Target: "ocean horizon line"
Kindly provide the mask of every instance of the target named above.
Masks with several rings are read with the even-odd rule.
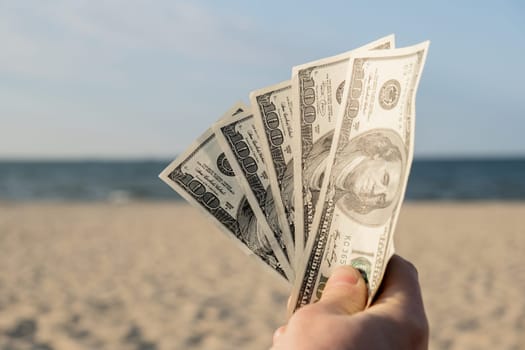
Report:
[[[102,156],[56,157],[0,157],[0,163],[78,163],[82,162],[91,163],[131,162],[170,162],[180,154],[178,153],[170,157],[158,156],[114,156],[106,157]],[[446,155],[438,154],[436,155],[414,155],[414,161],[481,161],[518,161],[525,160],[525,154],[512,154],[490,155],[468,154]]]

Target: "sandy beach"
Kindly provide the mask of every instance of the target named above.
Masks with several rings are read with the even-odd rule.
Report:
[[[72,350],[77,349],[268,349],[273,331],[284,321],[288,287],[240,251],[194,208],[182,203],[153,203],[115,204],[85,203],[52,203],[0,204],[0,349]],[[525,203],[412,203],[404,205],[396,232],[396,250],[418,267],[431,329],[431,349],[525,349]]]

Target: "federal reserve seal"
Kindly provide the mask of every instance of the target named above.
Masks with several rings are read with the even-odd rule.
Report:
[[[371,272],[371,262],[367,259],[363,257],[357,257],[351,261],[351,265],[360,272],[367,285],[368,285],[369,281],[369,277]]]
[[[381,107],[386,110],[393,109],[397,104],[399,100],[401,88],[399,81],[395,79],[391,79],[384,83],[380,90],[378,99]]]
[[[228,160],[223,152],[218,156],[217,161],[217,166],[220,171],[225,175],[230,177],[234,176],[234,173]]]

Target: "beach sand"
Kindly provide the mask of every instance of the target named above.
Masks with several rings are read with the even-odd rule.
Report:
[[[118,349],[269,349],[273,330],[285,321],[285,308],[289,288],[240,251],[197,210],[183,203],[71,204],[34,203],[20,204],[2,203],[0,207],[0,349]],[[412,261],[418,268],[431,330],[431,349],[524,349],[525,342],[525,204],[499,203],[452,204],[448,203],[412,203],[404,204],[396,233],[396,251]]]

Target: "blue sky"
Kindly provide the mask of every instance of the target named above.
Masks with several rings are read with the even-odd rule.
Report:
[[[416,156],[500,156],[525,155],[525,99],[524,95],[525,73],[525,6],[520,1],[433,1],[360,2],[356,1],[313,2],[309,1],[123,1],[60,0],[42,1],[0,1],[0,158],[171,158],[185,148],[232,104],[241,99],[247,102],[249,91],[288,79],[293,65],[340,53],[393,32],[399,47],[430,39],[431,45],[417,100]]]

